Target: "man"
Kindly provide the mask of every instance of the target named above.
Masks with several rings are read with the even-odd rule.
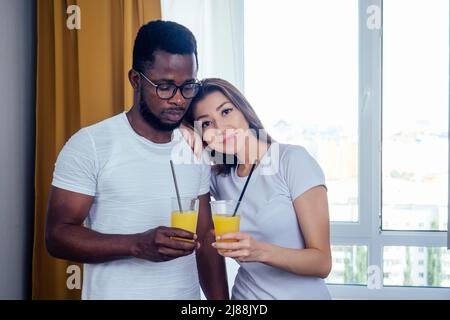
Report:
[[[199,212],[196,235],[184,230],[170,227],[171,198],[176,196],[170,163],[174,149],[181,148],[183,152],[192,152],[177,129],[192,99],[199,89],[196,77],[198,67],[196,41],[192,33],[186,28],[174,22],[155,21],[143,26],[138,32],[133,51],[133,69],[129,71],[129,79],[134,91],[134,103],[129,113],[123,113],[77,132],[65,145],[56,162],[47,216],[46,241],[48,252],[55,257],[85,263],[82,299],[200,299],[199,281],[207,299],[228,299],[228,292],[224,262],[210,244],[215,241],[209,203],[209,166],[200,163],[174,165],[179,189],[181,196],[199,197]],[[173,238],[185,238],[190,241],[177,240]]]

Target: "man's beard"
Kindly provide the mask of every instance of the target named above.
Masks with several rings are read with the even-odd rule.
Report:
[[[162,131],[172,131],[180,126],[181,123],[183,119],[182,117],[178,122],[174,123],[165,123],[160,120],[154,113],[152,113],[148,105],[141,96],[141,100],[139,104],[139,111],[144,120],[152,127],[157,130]]]

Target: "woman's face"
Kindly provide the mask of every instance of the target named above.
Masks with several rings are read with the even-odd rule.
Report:
[[[194,116],[195,121],[201,121],[202,134],[202,139],[207,143],[209,147],[218,152],[226,154],[237,154],[245,145],[245,138],[248,133],[249,125],[242,112],[231,103],[226,96],[219,92],[214,92],[209,94],[195,105]]]

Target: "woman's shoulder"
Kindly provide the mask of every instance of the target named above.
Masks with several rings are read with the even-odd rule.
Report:
[[[280,169],[279,171],[281,176],[287,185],[292,199],[296,199],[300,195],[311,188],[318,185],[325,185],[325,178],[324,173],[321,167],[314,157],[313,157],[304,146],[285,144],[280,146]]]
[[[278,145],[279,158],[282,162],[286,161],[297,160],[308,159],[306,158],[312,157],[311,156],[307,149],[304,147],[300,145],[287,144],[281,143],[277,143]]]
[[[300,145],[286,144],[279,144],[278,149],[279,147],[280,171],[283,174],[289,174],[289,171],[296,170],[317,170],[321,171],[322,170],[320,166],[314,157],[310,153],[306,148]]]

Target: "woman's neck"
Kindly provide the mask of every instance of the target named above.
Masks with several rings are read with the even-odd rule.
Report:
[[[259,162],[269,148],[269,144],[260,140],[256,137],[252,135],[248,135],[250,136],[246,140],[245,146],[235,155],[238,159],[238,171],[244,175],[247,175],[251,168],[254,163],[259,164]]]

